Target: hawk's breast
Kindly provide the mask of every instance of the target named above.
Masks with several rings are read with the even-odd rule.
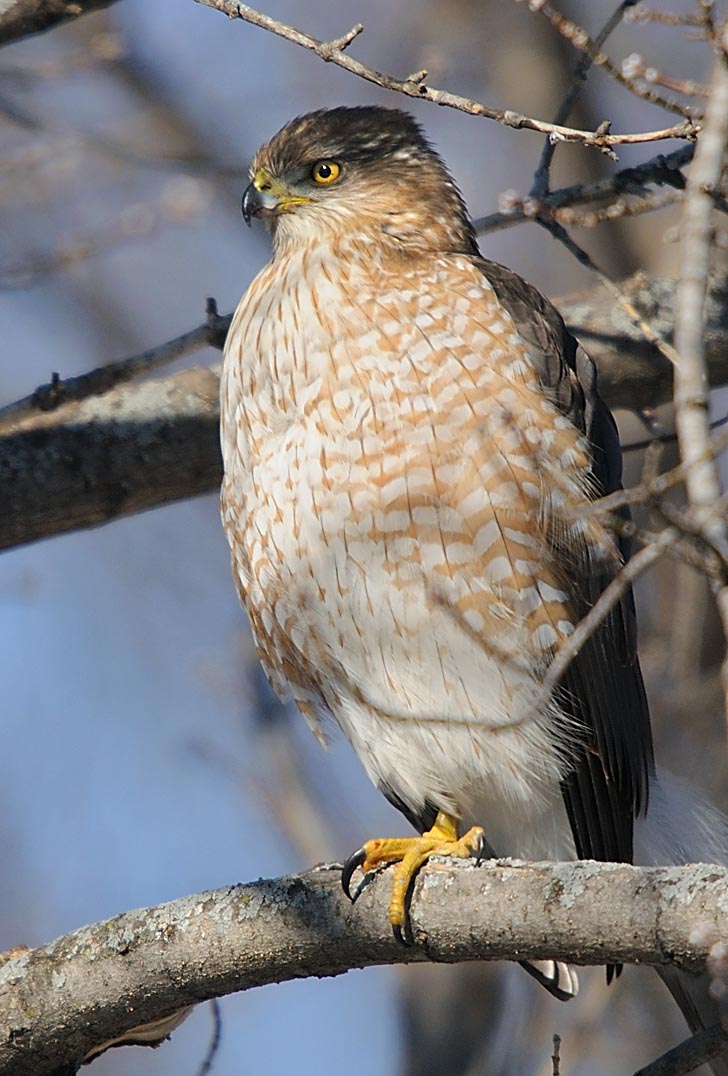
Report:
[[[387,771],[386,753],[415,755],[413,725],[436,782],[446,782],[437,746],[455,734],[464,746],[452,763],[464,783],[481,781],[496,731],[510,736],[508,771],[522,769],[530,787],[538,767],[557,779],[560,764],[549,731],[554,709],[532,714],[539,674],[573,626],[566,583],[554,555],[554,534],[565,555],[581,556],[590,522],[579,509],[588,503],[588,449],[580,434],[542,392],[526,347],[486,279],[469,257],[457,255],[379,263],[325,247],[272,262],[254,282],[237,310],[227,344],[223,382],[224,516],[240,586],[266,669],[278,690],[289,687],[309,718],[326,709],[337,717],[375,780]]]

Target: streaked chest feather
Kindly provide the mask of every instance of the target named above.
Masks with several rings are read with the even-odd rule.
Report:
[[[303,705],[321,703],[336,712],[335,692],[363,693],[376,706],[424,712],[432,698],[448,698],[447,713],[478,717],[482,660],[495,668],[500,710],[513,712],[513,696],[527,671],[547,661],[557,643],[573,630],[567,590],[548,537],[557,531],[561,548],[582,557],[586,542],[612,556],[611,541],[582,510],[588,499],[589,454],[583,438],[540,389],[527,348],[481,272],[466,256],[444,256],[391,264],[324,247],[272,263],[262,272],[240,304],[231,329],[223,378],[224,515],[245,600],[266,666],[279,687],[288,682]]]

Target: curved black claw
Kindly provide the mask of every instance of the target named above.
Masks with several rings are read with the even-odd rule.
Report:
[[[400,944],[406,947],[412,947],[414,941],[407,937],[404,932],[401,925],[392,923],[392,929],[395,940]]]
[[[366,853],[364,848],[360,848],[347,859],[342,869],[341,878],[341,882],[342,888],[345,894],[353,903],[356,898],[356,893],[353,897],[350,890],[351,880],[355,871],[363,865],[366,859]]]
[[[478,838],[478,841],[476,849],[476,867],[479,867],[481,863],[486,857],[487,846],[484,834],[481,833]]]

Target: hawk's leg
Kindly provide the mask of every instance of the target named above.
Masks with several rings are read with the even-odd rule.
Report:
[[[458,821],[444,812],[439,812],[432,828],[418,837],[408,838],[377,838],[367,841],[345,864],[342,873],[342,887],[351,900],[350,884],[353,873],[359,867],[366,873],[386,863],[399,861],[394,874],[389,909],[389,920],[396,938],[404,942],[403,931],[406,919],[406,900],[416,874],[420,867],[433,855],[462,858],[468,858],[475,855],[478,861],[483,857],[485,846],[484,830],[480,827],[472,827],[463,837],[458,837]]]

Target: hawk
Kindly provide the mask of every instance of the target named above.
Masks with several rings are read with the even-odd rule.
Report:
[[[256,153],[243,200],[244,219],[263,218],[272,234],[275,256],[254,280],[237,308],[227,339],[222,380],[223,515],[237,583],[267,676],[279,695],[290,693],[318,736],[331,716],[346,735],[372,781],[415,827],[419,837],[368,840],[344,868],[346,890],[354,870],[396,861],[389,918],[398,937],[405,929],[405,899],[414,872],[430,855],[508,855],[531,859],[589,858],[632,862],[634,822],[665,797],[656,783],[648,708],[638,661],[632,595],[626,593],[572,660],[556,691],[544,697],[543,679],[554,656],[624,562],[628,551],[591,508],[593,500],[620,487],[621,457],[615,423],[597,391],[595,366],[547,299],[515,273],[481,256],[462,196],[446,167],[410,114],[377,106],[316,111],[293,120]],[[575,992],[576,979],[566,966],[544,961],[530,970],[559,998]]]

